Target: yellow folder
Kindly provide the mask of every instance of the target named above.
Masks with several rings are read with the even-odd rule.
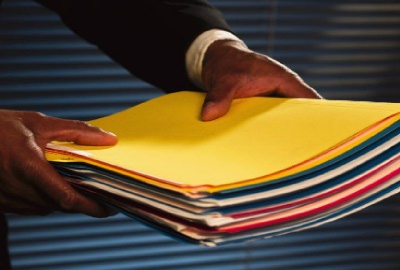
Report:
[[[118,145],[106,148],[102,147],[81,146],[72,144],[53,144],[48,147],[46,156],[49,161],[68,162],[81,161],[127,175],[148,183],[179,191],[192,192],[213,192],[268,181],[314,167],[345,152],[380,132],[400,119],[400,104],[364,102],[256,97],[235,100],[228,114],[222,118],[209,122],[203,122],[198,118],[205,94],[194,92],[179,92],[159,97],[118,113],[89,122],[92,124],[114,133],[119,137]]]

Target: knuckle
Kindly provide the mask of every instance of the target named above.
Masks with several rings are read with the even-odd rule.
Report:
[[[59,201],[59,206],[60,206],[62,210],[68,211],[72,211],[74,210],[76,205],[77,205],[77,196],[75,192],[71,189],[72,190],[64,190],[63,194]]]
[[[22,117],[23,121],[26,126],[35,136],[39,137],[43,134],[45,134],[48,129],[47,121],[46,121],[49,117],[42,113],[38,112],[28,111],[24,111]]]
[[[69,124],[73,127],[75,127],[79,129],[80,128],[84,128],[88,126],[86,123],[78,120],[68,120]]]
[[[24,111],[23,113],[22,111],[23,118],[32,121],[41,121],[47,117],[45,114],[39,112],[31,111]]]
[[[86,132],[95,130],[97,128],[95,128],[89,124],[78,120],[68,120],[68,128],[72,133],[75,132],[79,132],[83,131]]]

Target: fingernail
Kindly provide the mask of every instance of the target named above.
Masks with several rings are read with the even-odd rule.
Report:
[[[206,108],[214,106],[215,102],[211,101],[208,101],[204,103],[203,108],[203,109]]]
[[[116,137],[116,134],[113,133],[109,131],[107,131],[103,129],[99,128],[101,132],[108,134],[112,136]]]

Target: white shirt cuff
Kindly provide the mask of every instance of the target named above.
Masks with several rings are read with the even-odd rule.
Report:
[[[199,35],[193,42],[186,53],[186,68],[189,79],[197,86],[204,90],[204,86],[202,80],[202,72],[203,60],[205,53],[210,45],[214,42],[218,40],[233,40],[241,42],[246,49],[247,47],[243,41],[231,33],[223,30],[211,29]]]

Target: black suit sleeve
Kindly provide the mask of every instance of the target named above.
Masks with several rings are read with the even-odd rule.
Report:
[[[172,1],[163,1],[145,0],[141,1],[123,0],[106,1],[102,0],[36,0],[40,3],[58,13],[65,24],[81,37],[95,45],[114,60],[119,63],[133,74],[146,81],[153,84],[167,92],[195,88],[187,78],[185,66],[185,53],[192,42],[198,35],[207,30],[215,28],[231,31],[220,12],[204,0]]]
[[[8,248],[8,226],[6,218],[4,214],[0,212],[0,269],[8,270],[11,269],[11,265],[9,253]]]

